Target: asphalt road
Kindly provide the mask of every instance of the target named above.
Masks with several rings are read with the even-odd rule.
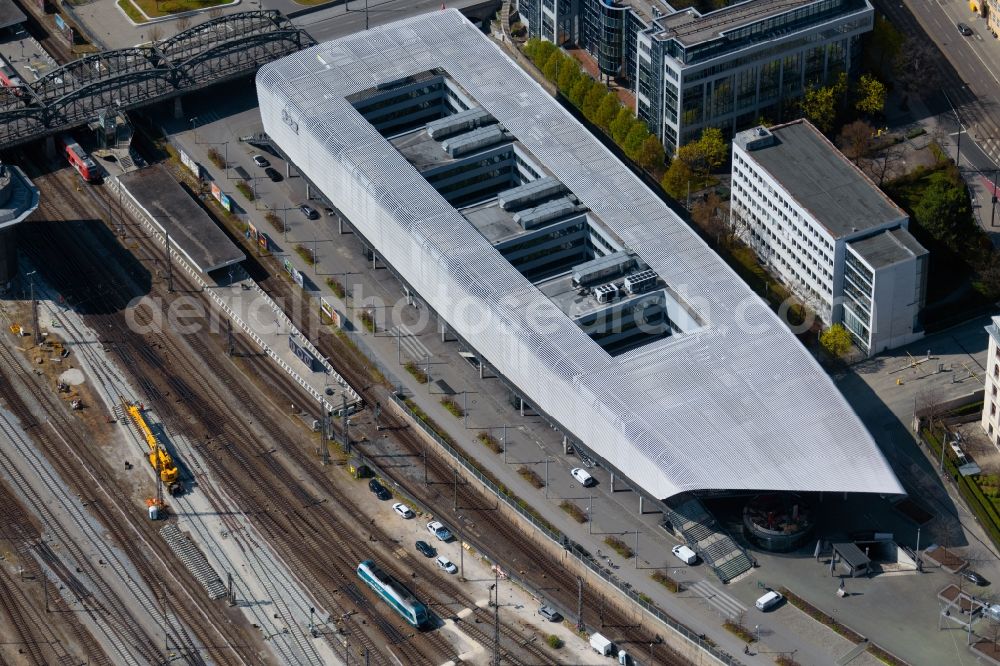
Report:
[[[876,5],[903,34],[915,37],[925,43],[931,40],[939,52],[935,61],[939,66],[943,85],[933,92],[926,90],[920,91],[932,113],[944,114],[953,132],[958,132],[959,120],[962,127],[962,161],[975,169],[985,171],[996,169],[1000,156],[1000,113],[997,109],[1000,96],[1000,42],[991,35],[984,19],[970,13],[968,4],[959,0],[879,0]],[[971,27],[975,34],[968,37],[961,36],[955,25],[960,21]]]
[[[305,30],[319,42],[327,41],[363,30],[368,26],[382,25],[405,18],[438,10],[444,6],[461,10],[483,4],[483,0],[451,0],[445,3],[439,0],[370,0],[366,3],[362,0],[352,0],[295,18],[294,23]],[[289,4],[286,0],[278,0],[274,4],[275,8],[283,7]]]

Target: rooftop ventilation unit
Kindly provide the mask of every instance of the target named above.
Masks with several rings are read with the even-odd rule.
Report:
[[[509,136],[504,128],[498,125],[493,125],[488,127],[480,128],[444,141],[441,145],[448,154],[454,158],[489,147],[507,140]]]
[[[532,208],[513,214],[514,221],[527,231],[541,226],[546,223],[579,211],[579,207],[567,198],[561,198],[543,204],[537,207]]]
[[[442,140],[450,136],[463,132],[496,123],[496,119],[487,111],[481,108],[473,108],[426,123],[427,134],[434,140]]]
[[[635,267],[635,258],[627,252],[619,251],[580,264],[574,268],[572,280],[575,286],[585,285],[610,279],[626,273]]]
[[[624,281],[624,287],[629,294],[636,294],[643,293],[651,289],[657,283],[658,275],[652,270],[645,270],[627,276]]]
[[[770,130],[762,126],[760,126],[748,131],[749,138],[746,142],[746,150],[751,151],[772,146],[777,143],[776,137]]]
[[[599,303],[609,303],[615,300],[618,296],[619,290],[617,285],[613,284],[603,284],[594,288],[593,292],[596,298]]]
[[[566,190],[565,186],[555,178],[546,176],[529,182],[517,187],[501,192],[498,196],[499,205],[505,210],[517,210],[538,201],[560,194]]]

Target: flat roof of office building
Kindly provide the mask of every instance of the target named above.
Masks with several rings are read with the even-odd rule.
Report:
[[[870,237],[850,242],[850,247],[859,255],[873,268],[878,269],[928,254],[927,250],[904,227],[880,232]]]
[[[659,498],[702,489],[751,489],[899,493],[903,490],[874,440],[829,377],[786,326],[692,228],[460,12],[452,8],[398,21],[319,45],[263,66],[255,78],[264,129],[306,176],[336,201],[355,227],[411,287],[535,407],[650,494]],[[535,158],[659,277],[677,301],[678,332],[619,355],[610,355],[554,303],[565,291],[556,284],[538,286],[522,274],[350,103],[352,95],[436,68],[444,69],[478,105],[490,112]],[[553,286],[552,298],[541,290]]]
[[[657,19],[657,23],[664,29],[655,35],[662,39],[674,38],[687,47],[719,38],[725,33],[762,21],[812,3],[817,0],[746,0],[701,15],[692,7]]]
[[[774,178],[790,197],[810,213],[835,238],[849,237],[907,217],[906,213],[894,203],[859,169],[807,120],[800,119],[786,124],[766,128],[758,127],[738,133],[734,142],[746,151],[749,157]]]
[[[231,241],[228,236],[179,184],[162,165],[155,165],[120,175],[118,179],[154,222],[169,235],[173,245],[198,270],[204,274],[242,262],[247,256]]]

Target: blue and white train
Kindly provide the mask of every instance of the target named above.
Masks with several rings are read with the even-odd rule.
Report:
[[[410,624],[419,628],[429,623],[430,616],[427,607],[416,599],[412,592],[402,584],[384,571],[372,560],[364,560],[357,566],[357,575]]]

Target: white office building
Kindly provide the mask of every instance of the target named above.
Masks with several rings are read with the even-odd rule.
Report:
[[[843,323],[860,349],[870,355],[914,341],[922,336],[919,314],[925,302],[927,252],[908,231],[908,216],[814,127],[805,119],[770,128],[759,127],[738,133],[733,143],[731,220],[741,238],[753,248],[769,270],[801,297],[828,324]]]
[[[989,337],[988,344],[988,356],[987,360],[984,397],[984,403],[981,421],[982,426],[993,443],[1000,447],[1000,394],[1000,361],[998,361],[998,346],[1000,346],[1000,316],[994,316],[990,325],[985,328]]]

